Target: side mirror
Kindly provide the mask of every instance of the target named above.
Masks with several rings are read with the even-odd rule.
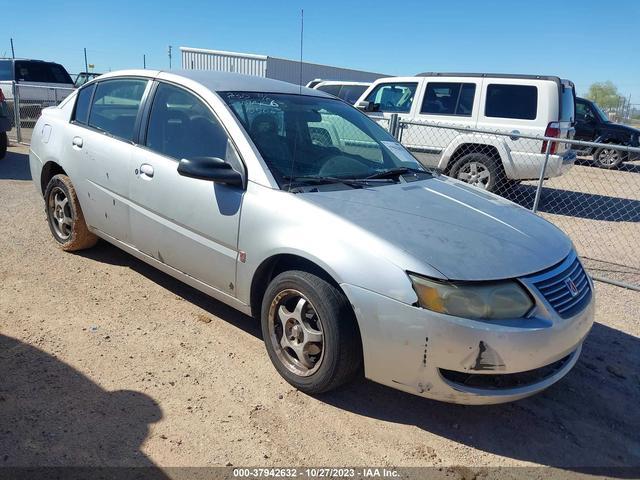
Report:
[[[239,186],[243,184],[242,176],[239,172],[235,171],[229,163],[218,157],[195,157],[190,159],[183,159],[179,162],[177,171],[181,175],[187,177],[205,180],[209,180],[214,182],[228,185]]]
[[[373,112],[378,111],[379,107],[379,104],[375,104],[374,102],[370,101],[362,100],[364,101],[357,102],[355,106],[359,109],[364,111],[365,112]]]

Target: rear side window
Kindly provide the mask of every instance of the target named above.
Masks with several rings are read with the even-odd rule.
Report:
[[[0,60],[0,81],[13,80],[12,71],[12,62],[10,61],[4,60]]]
[[[417,87],[417,83],[383,83],[375,87],[371,93],[367,96],[366,101],[372,102],[379,106],[376,111],[386,112],[408,113],[411,108]]]
[[[487,96],[485,110],[485,116],[490,117],[530,120],[536,119],[537,115],[537,110],[538,90],[536,86],[526,85],[512,85],[490,84],[487,89]]]
[[[78,93],[75,108],[74,118],[75,122],[82,124],[87,124],[89,117],[90,104],[93,93],[95,89],[95,83],[85,88],[81,89]]]
[[[560,112],[561,112],[559,121],[564,122],[575,122],[575,95],[574,88],[568,85],[561,85],[561,99]]]
[[[59,64],[49,62],[33,61],[15,61],[15,81],[53,83],[57,83],[74,84],[67,71]]]
[[[336,96],[338,96],[341,88],[341,85],[337,84],[332,84],[334,85],[329,84],[331,85],[322,85],[317,87],[316,89],[330,94]]]
[[[476,85],[471,83],[456,83],[430,82],[428,84],[421,109],[421,113],[426,114],[450,115],[461,116],[471,116]]]
[[[368,87],[369,86],[363,85],[343,85],[338,96],[345,101],[351,104],[355,104],[356,102]]]
[[[147,84],[147,80],[131,79],[123,79],[121,80],[111,80],[100,82],[97,85],[92,104],[89,119],[89,125],[123,139],[128,140],[133,140],[135,124],[144,91]]]

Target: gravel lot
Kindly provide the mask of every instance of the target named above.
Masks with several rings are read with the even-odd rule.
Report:
[[[295,391],[279,377],[267,358],[257,322],[170,278],[104,242],[78,255],[58,250],[46,225],[42,202],[30,180],[26,147],[14,147],[0,165],[0,336],[0,466],[43,465],[212,466],[216,465],[437,466],[459,478],[474,478],[478,467],[552,465],[574,473],[584,467],[640,466],[640,327],[638,320],[640,293],[597,283],[597,321],[576,367],[563,381],[538,396],[508,405],[477,407],[449,405],[408,395],[362,380],[339,391],[314,398]],[[576,166],[576,174],[592,175],[593,168]],[[622,470],[610,469],[611,476],[626,476]]]

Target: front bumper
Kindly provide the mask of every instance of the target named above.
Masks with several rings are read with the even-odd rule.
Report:
[[[466,404],[488,404],[512,401],[534,394],[550,386],[568,373],[578,359],[583,341],[592,326],[594,315],[593,295],[585,308],[571,318],[560,318],[538,293],[535,314],[529,318],[506,322],[491,322],[470,320],[441,314],[403,303],[356,286],[343,283],[342,287],[354,308],[360,329],[363,344],[365,376],[374,381],[407,392],[442,401]],[[476,381],[481,374],[510,380],[489,386],[484,382]],[[522,383],[510,381],[517,376],[508,374],[520,374],[529,380]],[[464,375],[473,380],[467,383],[461,379]]]

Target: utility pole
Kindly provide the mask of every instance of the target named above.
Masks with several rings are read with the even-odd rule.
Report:
[[[146,54],[143,54],[143,68],[146,69]]]
[[[172,68],[172,47],[170,44],[168,47],[169,69],[171,70]]]
[[[85,68],[85,72],[87,72],[89,71],[88,66],[87,55],[87,51],[85,47],[84,49],[84,58]]]
[[[15,54],[13,40],[14,39],[10,38],[11,48],[12,54],[12,58],[15,59]]]

